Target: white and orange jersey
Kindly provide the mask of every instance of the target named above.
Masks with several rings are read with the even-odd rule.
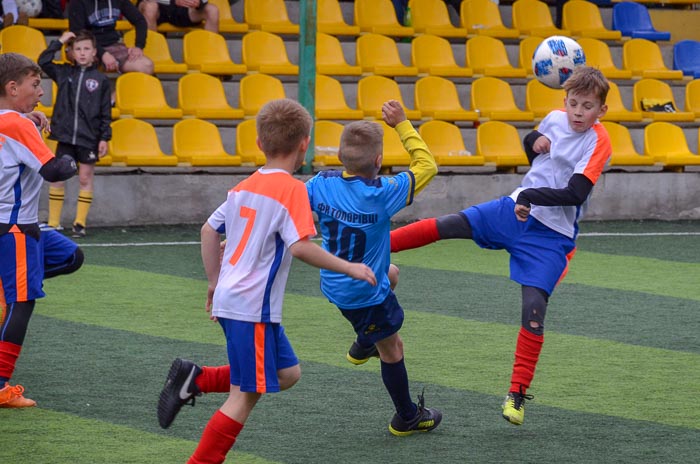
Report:
[[[522,180],[521,186],[510,195],[514,202],[522,189],[547,187],[555,189],[566,188],[573,174],[583,174],[595,185],[611,155],[611,146],[609,136],[603,125],[598,121],[584,133],[571,130],[565,110],[556,110],[549,113],[542,121],[537,130],[551,141],[550,152],[535,157],[529,170]],[[548,227],[570,238],[575,238],[578,229],[577,221],[584,215],[588,200],[580,206],[546,206],[532,205],[531,215]]]
[[[281,322],[283,298],[292,257],[288,250],[291,245],[302,239],[316,235],[316,231],[305,185],[284,170],[261,168],[230,191],[226,201],[208,218],[208,224],[221,233],[225,231],[227,239],[218,282],[213,298],[212,315],[229,319],[252,322]]]
[[[0,110],[0,224],[32,224],[38,222],[38,200],[43,180],[38,170],[55,156],[44,142],[37,128],[33,122],[21,114],[10,110]]]

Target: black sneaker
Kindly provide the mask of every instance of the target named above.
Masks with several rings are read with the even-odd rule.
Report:
[[[195,396],[200,396],[201,392],[195,383],[195,378],[202,373],[202,369],[194,363],[185,359],[177,358],[173,362],[168,373],[166,381],[159,398],[157,412],[159,423],[162,428],[167,428],[171,425],[183,405],[190,403],[193,407],[195,404]]]
[[[360,345],[355,341],[350,348],[346,356],[347,360],[353,364],[360,365],[365,363],[372,357],[379,357],[379,354],[376,345],[372,345],[371,347],[365,348]]]
[[[85,227],[77,223],[73,225],[72,230],[72,237],[77,238],[82,238],[86,236],[86,232]]]
[[[440,424],[442,417],[442,412],[436,409],[424,407],[424,397],[422,393],[418,398],[417,411],[416,415],[411,421],[405,421],[399,414],[395,414],[389,426],[389,431],[396,436],[407,436],[417,432],[427,432],[433,430]]]

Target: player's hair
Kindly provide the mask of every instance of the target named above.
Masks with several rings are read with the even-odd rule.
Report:
[[[94,48],[97,48],[97,43],[95,35],[91,31],[85,30],[81,30],[72,38],[66,43],[66,47],[72,47],[74,43],[87,40],[91,42]]]
[[[273,157],[279,155],[286,155],[292,153],[303,140],[310,135],[313,122],[309,113],[300,103],[290,99],[277,99],[266,103],[259,111],[256,118],[256,127],[262,150],[267,157]]]
[[[382,153],[383,147],[383,129],[379,124],[369,121],[357,121],[348,124],[345,126],[340,139],[339,154],[346,169],[354,173],[370,175],[374,173],[374,164],[377,155]]]
[[[26,77],[31,76],[40,75],[41,69],[37,64],[30,59],[18,53],[6,53],[0,55],[0,97],[6,96],[6,86],[9,82],[14,81],[21,83]]]
[[[575,68],[571,76],[564,82],[563,87],[567,93],[592,94],[596,95],[600,100],[601,104],[605,104],[608,92],[610,87],[608,81],[599,69],[587,66],[580,66]]]

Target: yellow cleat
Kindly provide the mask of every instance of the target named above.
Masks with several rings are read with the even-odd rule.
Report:
[[[24,387],[20,385],[12,386],[7,382],[1,390],[0,388],[0,408],[23,408],[36,406],[36,401],[23,397]]]
[[[514,425],[522,425],[524,420],[524,401],[533,399],[533,395],[527,395],[517,392],[509,392],[506,397],[502,405],[502,417]]]

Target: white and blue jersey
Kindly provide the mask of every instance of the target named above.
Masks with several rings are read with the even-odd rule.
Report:
[[[391,291],[387,274],[390,263],[390,237],[391,217],[413,201],[416,181],[412,171],[403,172],[395,176],[370,179],[356,176],[348,176],[340,171],[322,171],[306,183],[311,209],[317,213],[323,240],[323,248],[340,258],[353,262],[362,262],[371,267],[376,276],[381,277],[376,286],[327,270],[321,270],[321,290],[330,301],[341,309],[357,309],[380,304],[384,301]]]

